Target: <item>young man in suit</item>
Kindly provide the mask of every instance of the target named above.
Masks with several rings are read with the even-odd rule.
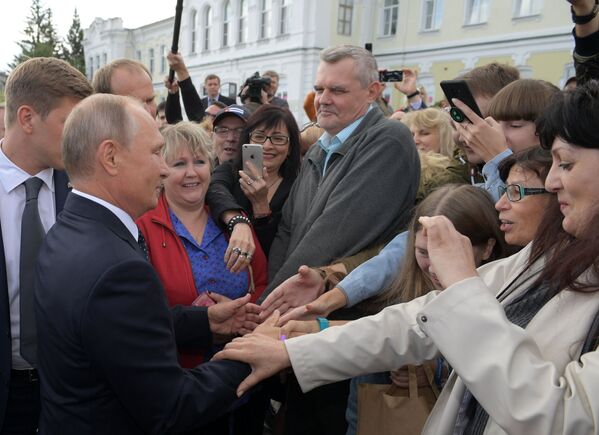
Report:
[[[35,434],[37,429],[40,404],[36,354],[36,342],[33,297],[33,280],[39,242],[54,223],[57,215],[62,209],[67,193],[67,179],[61,159],[60,142],[64,121],[74,106],[81,100],[91,94],[92,88],[84,76],[66,62],[52,58],[33,58],[19,65],[11,73],[6,84],[6,133],[0,143],[0,399],[0,433]]]
[[[246,366],[233,362],[206,363],[194,369],[183,371],[177,360],[176,346],[211,346],[212,333],[230,334],[252,326],[246,305],[250,295],[232,302],[208,307],[177,307],[170,311],[159,278],[145,256],[145,245],[133,220],[157,204],[162,182],[169,171],[161,153],[164,143],[153,118],[133,98],[111,95],[93,95],[80,104],[66,122],[62,147],[64,163],[74,187],[56,224],[49,233],[40,250],[36,287],[36,311],[38,322],[40,376],[42,381],[42,406],[40,429],[42,434],[102,434],[181,433],[197,429],[226,411],[236,398],[236,385],[250,372]]]
[[[219,101],[229,106],[237,103],[236,102],[235,99],[229,98],[220,94],[220,88],[221,84],[220,79],[216,74],[210,74],[206,76],[204,81],[204,85],[206,92],[206,97],[202,98],[202,102],[204,107],[208,107],[215,101]]]

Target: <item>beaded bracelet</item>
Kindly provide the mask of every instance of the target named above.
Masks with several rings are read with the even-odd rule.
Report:
[[[227,229],[229,233],[232,233],[234,226],[239,223],[244,223],[248,225],[252,225],[250,219],[245,216],[241,215],[235,215],[228,221],[227,225]]]

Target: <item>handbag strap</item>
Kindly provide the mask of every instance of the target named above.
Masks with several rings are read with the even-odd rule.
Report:
[[[412,398],[417,398],[418,396],[418,384],[417,380],[416,367],[413,365],[408,365],[408,375],[409,397]]]
[[[435,396],[437,400],[440,394],[440,393],[439,389],[436,384],[434,374],[429,364],[425,363],[426,364],[423,364],[424,371],[432,391]]]

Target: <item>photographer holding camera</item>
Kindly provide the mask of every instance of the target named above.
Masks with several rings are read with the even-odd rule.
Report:
[[[251,112],[255,111],[258,107],[260,105],[269,103],[268,92],[271,82],[270,78],[266,77],[260,77],[259,72],[257,71],[245,81],[238,96],[245,107]]]

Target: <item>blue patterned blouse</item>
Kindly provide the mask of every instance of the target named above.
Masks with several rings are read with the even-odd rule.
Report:
[[[172,223],[175,231],[180,238],[184,246],[191,264],[195,284],[198,294],[208,291],[217,293],[233,299],[246,295],[249,285],[247,269],[237,273],[232,273],[227,270],[224,260],[224,254],[228,245],[228,241],[209,213],[201,245],[197,243],[183,224],[171,210],[169,210]]]

